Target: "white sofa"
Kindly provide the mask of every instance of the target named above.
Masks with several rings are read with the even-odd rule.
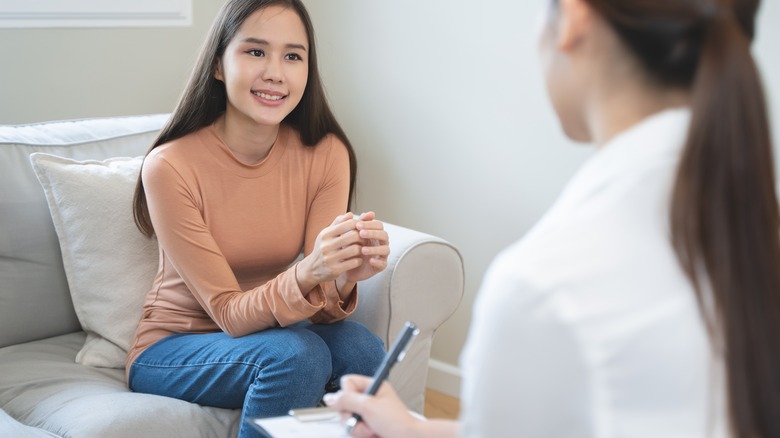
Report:
[[[30,162],[30,155],[36,151],[77,160],[102,160],[112,157],[136,157],[144,154],[168,115],[136,116],[78,120],[0,127],[0,437],[50,436],[65,437],[227,437],[237,435],[239,412],[201,406],[169,398],[129,392],[121,368],[87,366],[76,361],[77,354],[85,347],[85,340],[100,337],[87,320],[90,302],[75,304],[71,289],[82,270],[91,268],[83,254],[69,253],[71,242],[61,245],[62,229],[55,230],[49,205],[53,201],[76,216],[60,215],[61,227],[69,227],[68,218],[86,214],[101,214],[95,206],[80,208],[80,201],[55,193],[48,200]],[[361,296],[354,319],[363,323],[390,345],[405,320],[415,321],[422,329],[403,362],[395,368],[390,378],[407,405],[421,413],[432,338],[439,326],[454,312],[463,295],[463,262],[456,248],[440,238],[386,223],[391,239],[391,254],[387,271],[359,285]],[[122,244],[115,252],[89,263],[101,264],[108,259],[132,269],[142,265],[127,259]],[[102,226],[81,232],[86,240],[120,225],[107,219]],[[129,306],[120,313],[120,318],[141,314],[139,309]],[[97,183],[86,190],[108,190],[107,186]],[[121,348],[121,342],[100,339],[114,348]],[[114,279],[123,279],[124,269],[117,269]],[[135,290],[144,290],[146,284],[135,284]],[[127,204],[126,215],[132,214]]]

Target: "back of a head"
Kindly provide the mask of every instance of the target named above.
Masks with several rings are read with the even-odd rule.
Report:
[[[692,120],[672,195],[671,216],[672,241],[679,260],[694,285],[716,354],[723,358],[727,372],[727,389],[731,428],[736,437],[780,437],[780,421],[773,417],[780,409],[780,226],[768,119],[764,93],[750,47],[755,31],[755,18],[759,5],[759,0],[586,0],[613,28],[652,79],[662,85],[688,89],[691,96]]]

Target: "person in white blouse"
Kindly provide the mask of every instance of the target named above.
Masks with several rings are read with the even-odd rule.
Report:
[[[363,420],[353,431],[353,436],[408,437],[462,436],[476,437],[780,437],[780,225],[765,97],[750,51],[758,0],[552,0],[540,41],[540,53],[550,97],[565,133],[574,140],[593,143],[599,150],[573,178],[553,207],[526,236],[500,254],[485,275],[464,353],[461,421],[421,420],[409,414],[387,382],[374,397],[362,394],[371,378],[363,376],[344,376],[341,392],[327,396],[325,402],[345,414],[359,413]]]

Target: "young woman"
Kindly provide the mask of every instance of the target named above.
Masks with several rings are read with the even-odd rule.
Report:
[[[145,159],[134,200],[135,219],[143,234],[158,237],[161,263],[126,362],[128,383],[132,390],[169,396],[204,405],[226,408],[243,408],[243,417],[285,415],[290,408],[314,406],[338,377],[347,373],[372,374],[385,353],[381,341],[360,324],[343,320],[353,312],[358,302],[356,283],[384,270],[389,249],[387,233],[372,211],[358,216],[346,212],[354,185],[355,159],[351,146],[328,107],[318,73],[312,24],[301,0],[230,0],[225,4],[213,26],[182,99]],[[240,437],[253,434],[242,420]]]
[[[375,398],[361,394],[371,379],[352,375],[342,379],[342,392],[326,396],[326,402],[347,414],[357,412],[364,419],[354,431],[354,436],[410,437],[463,436],[474,437],[780,437],[780,223],[764,94],[750,49],[758,0],[560,0],[553,2],[539,46],[549,94],[565,133],[575,140],[593,142],[599,150],[572,180],[555,205],[526,237],[499,255],[486,275],[463,357],[462,422],[421,421],[410,415],[386,383]]]

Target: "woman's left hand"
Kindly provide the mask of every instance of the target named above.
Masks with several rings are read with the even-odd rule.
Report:
[[[387,258],[390,252],[389,245],[389,237],[381,221],[375,220],[375,212],[368,212],[362,214],[356,224],[356,228],[362,241],[361,247],[361,251],[363,262],[359,267],[345,272],[345,280],[352,282],[358,282],[369,278],[384,270],[387,266]]]

